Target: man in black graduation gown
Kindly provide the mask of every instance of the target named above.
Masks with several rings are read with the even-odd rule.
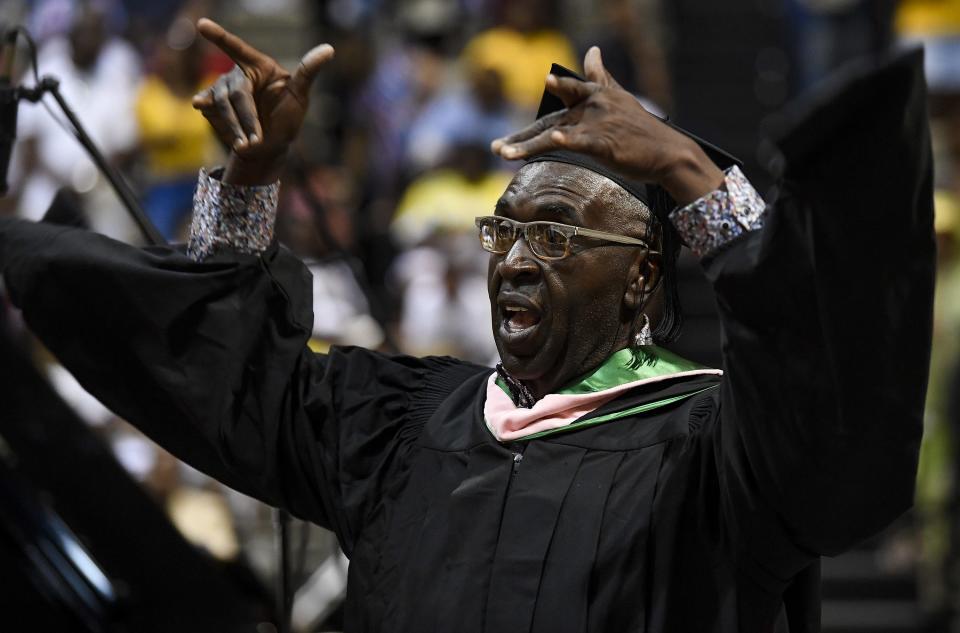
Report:
[[[484,247],[491,251],[490,284],[494,329],[503,363],[498,371],[452,359],[391,356],[351,347],[313,355],[306,346],[312,323],[309,276],[302,264],[271,242],[279,168],[302,120],[309,81],[332,49],[314,49],[293,75],[209,21],[199,29],[234,57],[239,67],[195,101],[234,150],[225,174],[201,174],[188,254],[165,248],[137,249],[76,229],[0,220],[0,263],[9,291],[34,331],[93,394],[181,458],[230,485],[333,530],[351,561],[346,612],[347,631],[469,632],[686,631],[810,631],[818,629],[818,557],[836,554],[882,528],[911,505],[929,353],[933,268],[931,174],[920,54],[902,56],[797,113],[776,142],[783,172],[777,201],[766,207],[735,165],[722,172],[696,142],[648,114],[608,76],[595,49],[585,59],[588,82],[550,77],[547,88],[567,106],[493,148],[504,157],[528,159],[490,218],[478,220]],[[652,343],[667,341],[678,326],[669,277],[679,238],[699,254],[716,294],[723,327],[724,374],[681,359]]]

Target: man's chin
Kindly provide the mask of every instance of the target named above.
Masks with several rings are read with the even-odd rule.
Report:
[[[541,323],[520,329],[510,327],[506,322],[502,322],[495,332],[496,343],[501,353],[505,353],[517,358],[527,358],[535,355],[542,349],[545,342],[543,334],[546,330]]]
[[[500,363],[505,371],[513,377],[522,379],[527,374],[528,358],[519,358],[501,350],[499,353]]]
[[[542,347],[538,349],[536,353],[520,355],[513,352],[507,347],[503,347],[502,341],[497,341],[502,366],[509,375],[516,379],[534,383],[546,375],[552,364],[548,358],[549,354],[548,350]]]

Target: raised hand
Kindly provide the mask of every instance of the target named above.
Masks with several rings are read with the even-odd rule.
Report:
[[[715,189],[723,182],[723,174],[694,141],[667,125],[644,109],[640,102],[617,83],[603,65],[600,49],[592,46],[585,56],[584,65],[587,81],[548,75],[545,88],[564,102],[565,109],[543,117],[519,132],[494,141],[491,148],[494,153],[512,161],[555,150],[568,150],[589,155],[613,169],[632,179],[662,185],[679,204],[690,202]]]
[[[222,142],[232,150],[224,178],[227,182],[250,185],[273,183],[279,176],[287,150],[299,131],[308,107],[309,89],[321,66],[334,56],[334,48],[328,44],[321,44],[306,53],[292,75],[274,60],[211,20],[204,18],[197,22],[198,31],[230,57],[237,65],[219,78],[213,85],[193,98],[193,106],[201,111],[211,124]]]

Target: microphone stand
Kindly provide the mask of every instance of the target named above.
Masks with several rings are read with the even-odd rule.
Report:
[[[278,633],[291,633],[292,604],[294,596],[290,557],[289,536],[291,517],[287,510],[280,508],[275,508],[274,513],[275,541],[278,552],[278,565],[276,581],[276,604],[278,624]]]
[[[82,124],[63,97],[59,89],[59,80],[48,75],[41,78],[38,84],[32,88],[18,87],[13,89],[13,100],[25,100],[36,104],[47,93],[51,94],[72,126],[78,140],[107,179],[131,217],[135,222],[149,245],[166,245],[167,241],[144,212],[131,189],[121,175],[107,160],[86,131]]]

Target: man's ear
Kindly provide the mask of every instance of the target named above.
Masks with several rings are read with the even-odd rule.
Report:
[[[652,256],[645,250],[641,250],[633,258],[630,268],[630,279],[624,297],[624,303],[629,313],[634,314],[640,309],[647,304],[650,297],[657,289],[661,280],[660,261]]]

